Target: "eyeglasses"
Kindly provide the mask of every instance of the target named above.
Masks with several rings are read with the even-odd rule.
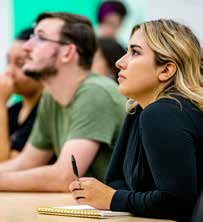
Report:
[[[31,34],[30,37],[30,39],[40,43],[40,42],[44,42],[46,41],[56,43],[63,45],[66,45],[71,43],[73,41],[71,40],[70,42],[66,41],[68,42],[63,41],[50,39],[42,36],[40,36],[36,34]],[[77,46],[77,50],[79,54],[82,54],[82,49],[81,51],[80,47]]]
[[[71,42],[67,42],[58,40],[54,40],[44,37],[34,34],[32,34],[30,35],[30,39],[31,39],[37,42],[42,42],[47,41],[60,44],[65,45],[65,44],[69,44]]]

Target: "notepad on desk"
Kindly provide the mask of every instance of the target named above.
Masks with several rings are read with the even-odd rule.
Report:
[[[38,206],[37,211],[39,214],[54,215],[63,216],[78,217],[97,218],[106,218],[118,216],[129,216],[133,214],[126,212],[121,212],[105,210],[99,210],[92,207],[88,205],[76,205],[74,206],[69,206],[51,207],[39,207]]]

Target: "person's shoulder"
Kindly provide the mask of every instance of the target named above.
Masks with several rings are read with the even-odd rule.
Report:
[[[187,103],[188,102],[184,100],[186,99],[180,98],[162,98],[150,104],[146,107],[143,110],[140,118],[141,120],[146,119],[152,119],[156,118],[158,119],[169,118],[169,116],[172,117],[170,116],[181,114],[184,110],[185,107]]]
[[[97,99],[99,101],[106,99],[116,103],[120,103],[124,104],[126,102],[126,98],[120,94],[119,94],[118,90],[118,86],[113,80],[109,78],[98,74],[92,73],[90,73],[88,78],[87,78],[79,89],[77,93],[79,96],[79,93],[81,96],[82,93],[83,97],[87,97],[87,95],[93,99]]]
[[[141,129],[146,132],[146,130],[151,132],[152,131],[161,133],[165,132],[169,129],[176,127],[182,127],[188,123],[188,119],[186,115],[185,114],[184,107],[184,103],[182,99],[174,98],[161,98],[145,107],[142,111],[140,115],[139,122]]]
[[[99,74],[94,73],[90,73],[88,77],[84,83],[84,86],[88,86],[93,85],[97,87],[104,88],[102,89],[107,89],[108,91],[109,87],[111,89],[117,89],[118,87],[118,86],[113,79],[109,78],[105,76],[103,76]]]
[[[163,110],[167,110],[170,109],[170,111],[175,111],[184,112],[189,110],[193,110],[200,111],[189,99],[185,98],[182,96],[174,96],[176,97],[166,98],[162,98],[147,106],[144,110],[146,112],[155,111],[159,112]]]

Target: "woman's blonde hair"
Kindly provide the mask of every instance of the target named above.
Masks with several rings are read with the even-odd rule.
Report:
[[[201,48],[201,61],[200,70],[202,76],[203,74],[203,48]]]
[[[148,45],[153,51],[155,55],[155,65],[159,66],[164,64],[168,62],[173,62],[176,66],[177,70],[175,74],[169,81],[163,91],[159,94],[158,98],[174,98],[174,95],[180,95],[188,99],[193,103],[201,110],[203,111],[203,78],[200,73],[201,59],[201,49],[200,44],[197,38],[191,30],[187,27],[172,20],[162,19],[158,19],[160,20],[151,21],[143,23],[134,27],[132,30],[131,36],[136,30],[140,29],[144,36],[145,40]]]

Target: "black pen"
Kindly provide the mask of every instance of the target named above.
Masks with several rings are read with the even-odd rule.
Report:
[[[76,161],[73,155],[71,155],[71,160],[72,164],[73,172],[76,178],[76,180],[79,180],[79,176],[77,167],[76,162]]]

